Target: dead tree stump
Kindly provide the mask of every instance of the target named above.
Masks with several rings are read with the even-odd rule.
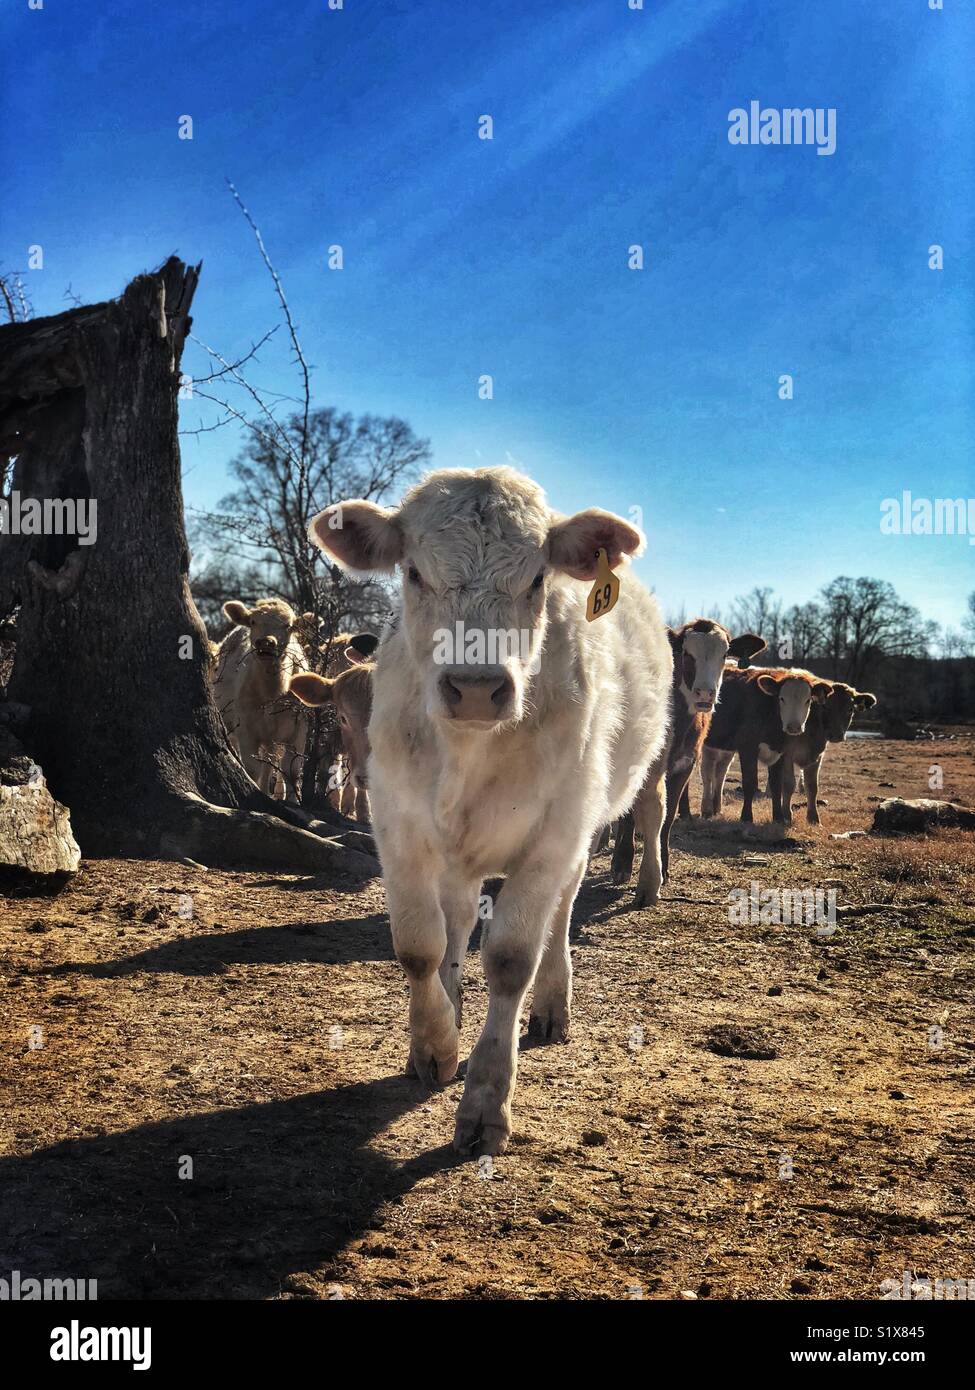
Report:
[[[82,546],[76,534],[0,535],[0,620],[18,608],[16,652],[8,697],[30,708],[27,747],[59,801],[67,805],[83,852],[147,856],[178,853],[207,862],[251,862],[369,876],[379,871],[375,858],[310,830],[308,817],[261,794],[231,751],[208,685],[208,636],[190,595],[180,471],[177,407],[181,357],[199,270],[171,257],[158,271],[135,278],[118,300],[70,310],[54,317],[0,326],[0,457],[14,458],[11,497],[96,502],[96,542]]]

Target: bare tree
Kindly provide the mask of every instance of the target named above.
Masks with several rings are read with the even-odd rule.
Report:
[[[274,590],[300,611],[312,611],[321,619],[328,634],[347,624],[375,626],[389,609],[387,589],[373,581],[352,581],[337,566],[331,565],[308,537],[309,524],[318,511],[349,496],[379,501],[398,493],[430,457],[429,441],[418,439],[404,420],[366,415],[357,421],[328,407],[311,412],[306,420],[302,411],[269,429],[266,422],[253,420],[241,451],[229,466],[239,486],[220,501],[218,512],[195,513],[194,539],[227,570],[242,563],[263,571]]]
[[[962,622],[962,631],[965,640],[967,652],[975,653],[975,591],[971,591],[967,598],[967,610]]]
[[[0,272],[0,313],[11,323],[29,321],[33,316],[33,309],[24,287],[22,275],[19,271]]]
[[[326,506],[350,496],[379,501],[398,492],[431,457],[428,441],[416,437],[409,425],[398,417],[352,416],[332,408],[312,409],[312,367],[305,353],[283,283],[267,249],[260,228],[232,183],[230,192],[252,232],[275,293],[281,321],[235,361],[194,337],[210,358],[211,372],[191,383],[193,394],[219,406],[221,416],[213,423],[185,433],[195,434],[234,425],[244,430],[244,444],[229,466],[238,487],[221,501],[217,511],[193,513],[191,535],[208,577],[239,575],[244,586],[262,571],[269,589],[290,602],[298,611],[316,613],[326,639],[343,625],[378,626],[389,609],[387,591],[381,583],[351,581],[307,539],[311,518]],[[296,375],[295,395],[288,396],[256,385],[250,375],[261,348],[283,327]]]
[[[210,358],[211,372],[192,383],[193,394],[219,406],[220,418],[190,434],[236,425],[244,431],[244,443],[229,466],[238,488],[221,500],[218,511],[194,513],[191,534],[203,564],[193,586],[213,589],[214,580],[239,580],[247,588],[261,572],[266,576],[265,591],[287,599],[297,611],[316,615],[308,631],[311,663],[320,668],[327,662],[334,636],[348,625],[378,630],[389,610],[389,591],[381,581],[352,581],[308,539],[309,523],[317,512],[346,497],[361,497],[377,502],[398,492],[431,457],[429,441],[417,438],[405,420],[364,415],[357,420],[332,408],[312,409],[312,366],[306,356],[285,290],[256,221],[231,183],[230,192],[251,230],[274,289],[281,321],[235,361],[194,337]],[[290,347],[296,379],[295,394],[290,396],[255,385],[250,374],[261,348],[281,328]],[[332,716],[318,712],[313,717],[303,780],[303,800],[310,805],[321,761],[331,762],[336,730],[326,739]]]
[[[729,623],[736,631],[751,632],[762,636],[766,641],[769,658],[777,657],[782,631],[782,601],[775,598],[773,588],[756,586],[749,594],[737,597],[732,603],[729,610]]]
[[[966,655],[968,644],[963,633],[953,628],[947,626],[939,630],[935,641],[937,652],[942,659],[949,660],[960,658]]]
[[[938,626],[924,619],[914,607],[901,601],[890,582],[863,577],[856,579],[841,576],[825,586],[821,593],[824,622],[825,652],[833,666],[833,675],[856,685],[885,657],[907,656],[928,657]]]
[[[801,666],[820,655],[823,646],[824,616],[822,608],[816,602],[809,602],[799,605],[793,605],[782,617],[782,632],[792,645],[792,662]]]

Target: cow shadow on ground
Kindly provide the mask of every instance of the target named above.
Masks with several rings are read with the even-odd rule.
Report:
[[[367,916],[335,920],[250,928],[239,931],[212,931],[183,937],[120,959],[97,962],[63,962],[57,965],[37,967],[31,974],[57,977],[74,975],[108,979],[143,973],[201,976],[224,974],[233,965],[282,965],[298,963],[340,965],[352,962],[395,961],[387,913],[374,913]],[[476,924],[468,944],[468,953],[480,951],[482,924]]]
[[[671,838],[671,850],[699,858],[715,858],[731,860],[757,853],[788,853],[808,848],[805,844],[794,838],[785,826],[765,822],[749,825],[736,822],[726,830],[712,831],[704,830],[676,833]]]
[[[362,893],[363,889],[380,879],[366,880],[355,878],[350,875],[334,875],[320,874],[294,878],[284,878],[270,873],[260,877],[256,874],[247,880],[248,889],[272,888],[278,891],[299,893],[308,892],[320,893],[324,890],[354,897]]]
[[[33,973],[49,975],[81,975],[96,978],[112,978],[141,973],[172,973],[190,976],[222,974],[233,964],[257,965],[303,963],[337,965],[354,961],[385,961],[394,959],[386,913],[375,913],[368,916],[336,920],[250,928],[238,931],[213,931],[182,937],[117,960],[98,962],[67,962],[51,967],[40,967]]]
[[[275,1101],[144,1125],[113,1135],[69,1140],[32,1154],[0,1158],[0,1267],[43,1276],[98,1279],[98,1298],[268,1298],[288,1290],[290,1275],[324,1269],[347,1244],[368,1231],[381,1204],[401,1198],[421,1179],[465,1161],[446,1145],[400,1163],[378,1151],[371,1143],[386,1127],[427,1099],[416,1081],[396,1076]],[[179,1177],[186,1169],[192,1159],[192,1178]]]
[[[642,910],[655,911],[665,909],[668,899],[707,901],[707,888],[685,877],[682,871],[682,857],[741,862],[743,875],[750,868],[744,861],[751,855],[791,854],[808,850],[808,845],[790,835],[785,827],[768,822],[749,824],[719,820],[708,822],[676,822],[671,837],[671,877],[663,891],[657,908]],[[637,842],[629,881],[621,886],[613,884],[610,877],[612,848],[596,860],[583,882],[573,914],[573,927],[569,937],[573,944],[589,944],[578,934],[587,922],[595,924],[634,912],[633,900],[643,851],[643,843]]]

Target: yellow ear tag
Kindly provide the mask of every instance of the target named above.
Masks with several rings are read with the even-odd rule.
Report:
[[[588,597],[586,616],[587,621],[591,622],[609,612],[615,605],[618,599],[620,590],[620,579],[610,568],[606,550],[601,548],[596,552],[597,568],[597,576],[595,584]]]

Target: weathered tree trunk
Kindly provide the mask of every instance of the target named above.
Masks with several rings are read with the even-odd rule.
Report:
[[[137,277],[117,301],[75,309],[54,317],[0,327],[0,452],[15,461],[11,492],[23,498],[89,499],[97,504],[97,541],[84,547],[74,535],[0,536],[0,617],[20,605],[10,697],[31,707],[29,747],[57,798],[69,807],[83,853],[183,854],[196,859],[257,861],[371,874],[379,868],[372,857],[309,831],[325,827],[259,793],[230,749],[209,689],[207,635],[189,592],[177,425],[179,367],[199,270],[172,258],[157,272]]]

